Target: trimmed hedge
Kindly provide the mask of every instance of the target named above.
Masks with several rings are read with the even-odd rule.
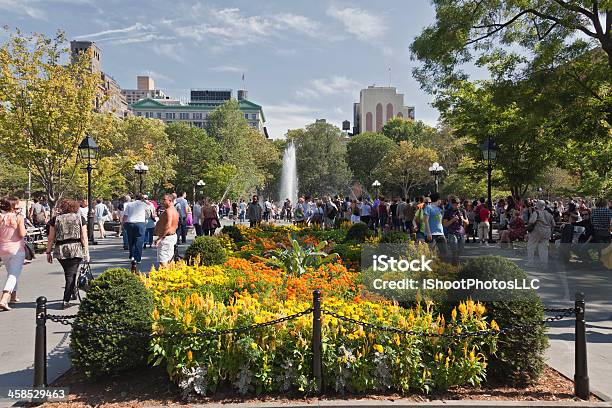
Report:
[[[548,340],[545,333],[546,329],[544,325],[539,324],[544,318],[544,312],[542,303],[535,290],[498,291],[449,291],[447,295],[449,303],[470,297],[475,301],[479,301],[485,305],[489,319],[495,319],[501,328],[517,325],[534,325],[533,329],[508,332],[499,337],[495,355],[491,356],[488,369],[488,378],[497,380],[510,381],[516,385],[526,385],[536,381],[544,369],[545,363],[544,353],[548,346]],[[494,256],[485,256],[468,260],[460,269],[457,279],[479,279],[485,281],[489,281],[494,279],[508,281],[516,279],[520,282],[528,278],[527,274],[513,262],[505,258]]]
[[[226,225],[221,229],[221,233],[223,234],[227,234],[233,241],[233,242],[237,244],[245,241],[245,239],[242,233],[238,227],[231,225]]]
[[[345,242],[364,242],[367,236],[369,236],[370,232],[368,225],[362,222],[357,222],[350,227],[347,233],[345,238]]]
[[[201,237],[196,237],[192,244],[185,250],[185,259],[190,264],[198,263],[200,265],[208,266],[226,263],[228,258],[226,252],[218,239],[212,236],[199,236]]]
[[[115,268],[107,270],[93,281],[90,289],[80,305],[76,320],[77,325],[73,327],[71,338],[71,359],[74,366],[82,371],[89,377],[98,377],[116,374],[146,365],[148,355],[149,337],[112,333],[117,330],[132,330],[146,333],[151,330],[151,319],[153,308],[153,298],[138,277],[126,269]],[[94,326],[111,333],[103,333],[81,325]]]

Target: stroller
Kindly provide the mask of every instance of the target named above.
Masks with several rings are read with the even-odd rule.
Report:
[[[78,299],[80,303],[82,299],[80,293],[81,290],[86,292],[90,289],[91,282],[94,278],[91,271],[91,267],[89,262],[83,262],[80,267],[79,270],[75,287],[75,291],[74,296],[77,300]]]

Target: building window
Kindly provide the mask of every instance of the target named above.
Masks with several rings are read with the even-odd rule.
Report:
[[[252,114],[252,118],[253,120],[257,120],[257,114]]]
[[[366,115],[366,130],[367,132],[371,132],[373,129],[372,123],[373,121],[373,116],[371,112],[367,112]]]
[[[397,114],[397,118],[403,118],[403,114],[402,112],[398,112]]]
[[[136,114],[136,116],[140,116],[138,117],[142,116],[142,113],[139,111],[137,111]]]
[[[197,119],[201,120],[202,118],[202,113],[193,113],[193,119]]]
[[[383,108],[381,103],[376,104],[376,132],[380,132],[382,130],[383,124]]]
[[[189,119],[189,113],[185,112],[181,112],[180,114],[179,112],[179,117],[181,120],[185,120]]]
[[[388,103],[386,107],[386,121],[388,121],[392,119],[394,115],[394,109],[392,104],[390,103]]]
[[[160,119],[162,118],[162,114],[161,112],[157,112],[156,115],[157,118]]]
[[[175,113],[173,112],[166,112],[165,115],[165,119],[175,119]]]
[[[245,119],[249,120],[247,119],[249,119],[248,114],[245,113],[244,115]]]

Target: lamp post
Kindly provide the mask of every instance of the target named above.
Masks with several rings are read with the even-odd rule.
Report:
[[[487,162],[487,204],[490,211],[492,212],[492,197],[491,188],[492,166],[492,162],[495,161],[497,152],[494,144],[489,136],[487,140],[480,146],[484,158]],[[490,226],[489,231],[489,240],[490,244],[493,241],[492,236],[492,229]]]
[[[373,186],[376,190],[376,195],[375,200],[380,195],[379,192],[379,191],[381,184],[378,180],[375,180],[372,184],[372,188]]]
[[[143,191],[143,175],[147,173],[149,169],[148,166],[141,162],[139,162],[135,165],[134,166],[134,170],[137,175],[138,173],[139,179],[139,190],[142,195]]]
[[[438,177],[444,170],[443,166],[441,166],[438,162],[434,162],[429,168],[429,171],[432,176],[434,176],[435,184],[435,192],[438,193],[439,187],[439,181]]]
[[[88,212],[87,227],[89,244],[95,245],[96,243],[94,239],[94,210],[92,192],[92,170],[94,169],[94,165],[98,157],[99,152],[99,148],[94,140],[90,135],[87,135],[80,144],[78,149],[80,160],[86,164],[84,168],[87,172],[87,186]]]
[[[204,185],[205,187],[205,182],[201,179],[194,185],[193,190],[193,201],[195,204],[196,200],[196,188],[198,187],[201,189]]]

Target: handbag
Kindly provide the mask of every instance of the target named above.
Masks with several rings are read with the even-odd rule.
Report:
[[[25,259],[27,260],[31,260],[35,259],[35,249],[33,243],[26,241],[25,242]]]
[[[84,262],[81,266],[79,270],[79,274],[77,280],[77,288],[86,292],[88,291],[91,285],[91,282],[94,278],[93,273],[92,275],[90,264],[89,262]]]

